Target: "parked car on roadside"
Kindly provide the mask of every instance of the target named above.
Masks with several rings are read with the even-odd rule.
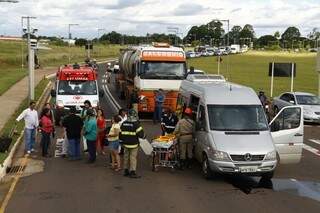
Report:
[[[201,52],[195,52],[195,57],[201,57],[202,56]]]
[[[302,106],[304,111],[303,115],[304,119],[305,122],[309,122],[320,123],[320,98],[314,94],[302,92],[287,92],[280,95],[280,96],[273,99],[272,106],[275,113],[276,113],[284,107],[289,106],[293,106],[295,105]]]
[[[186,54],[186,58],[195,58],[196,56],[195,52],[193,51],[187,51]]]

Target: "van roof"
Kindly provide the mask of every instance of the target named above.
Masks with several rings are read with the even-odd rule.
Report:
[[[261,103],[257,96],[257,95],[253,89],[248,87],[229,82],[210,82],[202,83],[199,81],[192,82],[184,79],[181,86],[182,90],[186,90],[198,95],[204,98],[205,104],[226,105],[261,105]]]

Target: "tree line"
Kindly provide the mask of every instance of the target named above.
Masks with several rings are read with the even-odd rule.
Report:
[[[237,25],[232,27],[229,32],[226,32],[225,27],[221,21],[214,21],[198,26],[192,26],[185,37],[181,39],[180,37],[175,34],[168,34],[160,33],[147,34],[144,36],[139,36],[122,34],[115,31],[103,34],[101,37],[93,39],[91,42],[96,43],[109,44],[130,45],[147,44],[153,42],[165,42],[174,45],[185,44],[189,44],[193,46],[203,45],[218,46],[224,46],[234,44],[246,45],[251,46],[252,44],[254,48],[267,48],[271,49],[286,48],[286,49],[293,48],[312,48],[316,46],[316,40],[320,40],[320,32],[316,27],[305,37],[302,36],[298,28],[294,26],[289,27],[281,34],[278,30],[272,34],[257,37],[254,29],[252,25],[246,24],[242,27]],[[50,39],[55,45],[68,45],[62,41],[63,38],[41,36],[38,38]],[[82,38],[75,38],[77,46],[84,46],[89,40]]]

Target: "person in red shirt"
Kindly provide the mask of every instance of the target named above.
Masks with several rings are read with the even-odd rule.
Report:
[[[53,123],[51,119],[51,116],[50,111],[48,108],[44,108],[42,114],[41,119],[40,117],[41,131],[42,137],[41,137],[42,155],[44,157],[49,157],[48,150],[50,146],[51,137],[50,137],[53,131]]]
[[[106,123],[103,110],[102,109],[98,109],[97,112],[97,124],[98,132],[96,144],[97,150],[97,152],[103,154],[104,156],[104,143],[105,133]]]

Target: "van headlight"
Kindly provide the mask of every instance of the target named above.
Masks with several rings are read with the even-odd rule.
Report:
[[[276,151],[272,151],[268,153],[267,154],[264,159],[266,161],[272,161],[276,160],[277,156],[277,155]]]
[[[226,152],[214,150],[211,151],[211,152],[214,160],[219,161],[231,161],[230,157],[229,156]]]

